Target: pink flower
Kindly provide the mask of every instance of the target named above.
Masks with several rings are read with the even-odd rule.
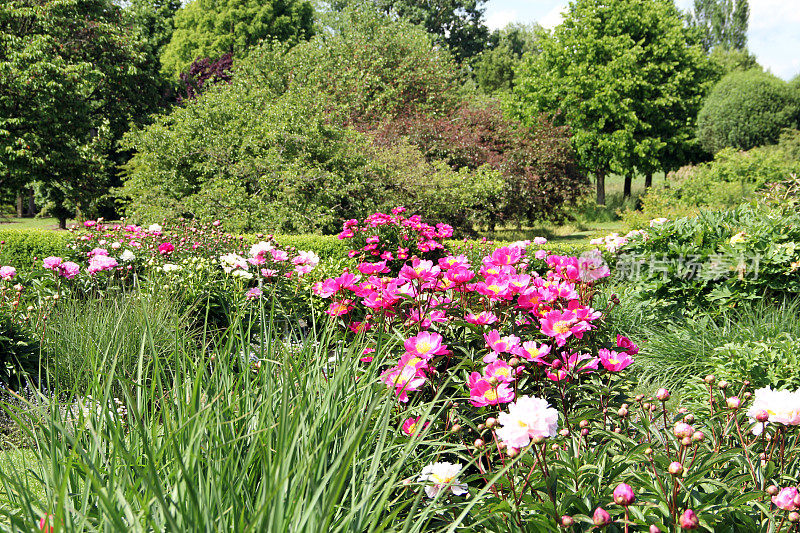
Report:
[[[606,370],[613,372],[618,372],[626,368],[633,363],[633,359],[627,352],[618,352],[605,349],[600,349],[598,353],[600,361]]]
[[[470,323],[478,325],[487,325],[495,323],[499,319],[492,312],[484,311],[476,315],[470,312],[466,315],[465,320]]]
[[[468,269],[470,266],[469,262],[465,255],[461,255],[455,256],[449,255],[448,257],[438,259],[438,264],[442,270],[446,270],[464,268]]]
[[[334,302],[331,303],[325,313],[332,317],[337,317],[342,316],[348,313],[353,309],[352,300],[346,299],[346,300]]]
[[[519,247],[501,247],[493,251],[492,255],[488,257],[485,257],[483,261],[485,265],[500,266],[510,266],[516,264],[521,259],[522,251]]]
[[[520,348],[514,353],[517,355],[529,361],[533,361],[539,363],[545,363],[544,357],[550,353],[551,347],[546,344],[537,345],[536,341],[525,341]]]
[[[495,387],[486,379],[476,372],[474,372],[469,376],[468,383],[470,390],[470,403],[475,406],[480,407],[490,405],[496,405],[500,403],[507,403],[513,401],[514,397],[514,390],[505,383],[500,383]]]
[[[96,255],[89,260],[88,271],[91,276],[97,273],[97,272],[111,270],[118,266],[118,262],[113,258],[103,255]]]
[[[613,492],[613,496],[614,502],[619,505],[627,507],[632,504],[635,500],[635,495],[631,486],[624,483],[620,483]]]
[[[91,228],[95,226],[96,225],[96,221],[92,220],[88,220],[83,224],[85,228]]]
[[[17,272],[15,268],[11,266],[2,266],[0,269],[0,279],[7,281],[12,280],[16,276]]]
[[[631,355],[636,355],[639,351],[638,346],[628,339],[628,338],[618,334],[617,337],[617,347],[621,348]]]
[[[309,266],[312,269],[317,266],[320,260],[319,256],[312,251],[300,251],[296,257],[292,259],[292,263],[296,266],[305,265]]]
[[[608,266],[605,262],[601,254],[598,250],[593,250],[582,254],[578,261],[578,267],[580,279],[585,282],[590,283],[606,277],[610,275],[610,270]]]
[[[174,245],[169,242],[166,242],[159,245],[158,250],[161,255],[167,255],[171,254],[174,250],[175,249]]]
[[[611,517],[608,512],[599,507],[594,511],[592,519],[595,526],[600,527],[604,527],[611,523]]]
[[[380,376],[380,380],[390,388],[394,388],[399,401],[406,403],[409,399],[407,393],[413,391],[417,390],[425,383],[426,379],[413,365],[406,364],[401,366],[393,367],[384,371]]]
[[[562,346],[566,343],[566,339],[574,334],[577,337],[583,333],[588,325],[584,322],[579,322],[575,312],[568,310],[562,312],[557,310],[548,311],[540,320],[541,324],[541,330],[544,334],[555,338],[558,346]]]
[[[419,425],[420,417],[419,416],[415,418],[408,417],[404,422],[402,426],[402,430],[406,435],[411,436],[415,435],[418,431],[423,429],[427,427],[431,422],[425,422],[420,428]]]
[[[45,531],[47,533],[51,533],[54,531],[55,515],[49,514],[39,519],[38,526],[41,531]]]
[[[444,355],[448,353],[447,346],[442,344],[443,337],[437,333],[423,332],[419,333],[419,334],[404,341],[404,346],[407,352],[415,354],[424,359],[428,360],[437,355]]]
[[[43,260],[43,268],[50,270],[55,270],[61,265],[63,261],[61,257],[50,256]]]
[[[681,529],[691,530],[699,528],[699,520],[695,514],[691,509],[687,509],[680,517],[679,521]]]
[[[362,353],[362,357],[358,360],[361,362],[369,363],[373,361],[373,357],[368,354],[375,353],[375,349],[370,347],[366,347]],[[358,332],[358,327],[353,328],[351,323],[351,330]],[[362,324],[361,322],[356,324]]]
[[[493,330],[484,336],[487,348],[492,351],[483,358],[484,363],[490,363],[496,360],[499,353],[513,353],[519,345],[520,341],[518,337],[512,335],[501,337],[499,332],[497,330]]]
[[[547,243],[547,239],[543,237],[535,237],[532,241],[534,245],[541,246]]]
[[[778,494],[772,497],[772,503],[782,510],[789,511],[794,511],[798,509],[798,505],[795,505],[794,500],[798,495],[798,491],[796,487],[785,487]]]
[[[108,252],[106,249],[100,248],[94,248],[94,249],[89,252],[88,252],[87,256],[91,258],[91,257],[100,256],[108,256]]]
[[[401,269],[398,277],[401,279],[410,280],[416,280],[421,279],[422,281],[429,282],[436,278],[440,273],[440,268],[433,265],[432,261],[422,260],[415,258],[410,266],[406,264]]]
[[[499,359],[487,365],[484,372],[487,378],[495,377],[500,383],[512,383],[515,379],[515,372],[513,368],[505,362]]]
[[[67,279],[71,279],[75,278],[80,271],[80,266],[73,262],[68,261],[60,264],[59,271],[60,275]]]
[[[380,262],[374,263],[368,263],[364,262],[357,265],[358,271],[367,276],[384,273],[391,272],[387,265],[387,261],[385,260]]]
[[[516,448],[522,448],[528,445],[532,439],[539,440],[555,436],[558,429],[558,411],[551,407],[546,400],[534,397],[523,396],[509,406],[509,413],[502,412],[498,415],[498,422],[503,426],[496,430],[497,437],[508,446]]]
[[[256,287],[257,288],[252,288],[246,292],[246,299],[249,300],[254,300],[259,299],[262,295],[263,294],[261,289]]]

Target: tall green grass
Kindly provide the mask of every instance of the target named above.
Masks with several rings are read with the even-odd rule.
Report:
[[[446,511],[423,502],[423,491],[414,480],[421,467],[436,456],[417,457],[416,447],[424,440],[427,449],[445,449],[425,432],[413,438],[399,435],[396,424],[398,404],[391,392],[376,384],[378,369],[388,345],[379,338],[372,366],[358,362],[365,342],[346,343],[326,325],[314,324],[309,338],[295,337],[292,349],[270,325],[265,310],[256,326],[238,319],[222,338],[200,343],[177,333],[169,353],[151,359],[148,354],[158,350],[154,315],[144,314],[145,328],[133,374],[123,372],[123,350],[116,349],[117,337],[107,336],[90,351],[86,386],[61,387],[51,396],[5,408],[26,433],[31,446],[27,463],[11,462],[0,467],[3,504],[0,513],[7,528],[33,531],[39,518],[50,513],[65,531],[411,531],[430,531],[460,523],[457,506]],[[112,410],[115,388],[128,412],[123,416]],[[439,414],[446,403],[435,399],[425,406],[428,413]],[[73,408],[80,400],[87,410]]]

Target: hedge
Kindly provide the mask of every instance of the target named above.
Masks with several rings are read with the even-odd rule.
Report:
[[[33,266],[35,260],[50,256],[63,254],[67,245],[72,240],[73,236],[70,232],[60,232],[49,230],[9,230],[0,230],[0,265],[11,265],[21,270],[25,270]]]
[[[72,233],[47,230],[0,230],[0,265],[12,265],[19,269],[25,270],[32,266],[35,258],[41,259],[48,256],[64,254],[66,245],[74,238]],[[313,250],[324,259],[345,259],[350,248],[347,242],[339,239],[334,235],[276,235],[275,240],[284,247],[293,247],[299,250]],[[443,243],[447,248],[455,251],[469,249],[477,250],[494,248],[511,244],[503,241],[457,240],[448,240]],[[561,255],[578,255],[590,248],[586,242],[578,243],[549,243],[544,247],[552,252]],[[250,242],[261,240],[255,235],[246,235],[245,238]]]

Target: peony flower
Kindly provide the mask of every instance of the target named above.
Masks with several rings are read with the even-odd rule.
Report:
[[[687,509],[680,517],[679,522],[682,529],[690,530],[699,528],[699,520],[696,515],[691,509]]]
[[[120,255],[120,259],[125,262],[129,262],[134,260],[136,256],[135,255],[131,250],[127,249],[123,251],[124,252]]]
[[[785,425],[800,425],[800,390],[796,391],[781,390],[773,391],[770,386],[756,390],[753,397],[753,402],[747,412],[749,418],[751,423],[755,423],[756,415],[762,410],[767,412],[769,416],[767,420],[771,423],[777,423]],[[766,422],[756,424],[753,429],[753,433],[757,435],[760,434]]]
[[[167,255],[171,254],[174,250],[175,248],[173,244],[169,242],[166,242],[159,245],[158,250],[161,255]]]
[[[588,283],[596,281],[610,275],[610,270],[603,258],[601,254],[598,250],[593,250],[582,254],[578,261],[579,276],[582,281]]]
[[[88,271],[91,276],[97,273],[97,272],[111,270],[118,266],[118,262],[113,258],[103,255],[96,255],[89,260]]]
[[[407,352],[415,354],[424,359],[428,360],[437,355],[444,355],[448,353],[447,346],[442,344],[442,336],[436,333],[424,332],[419,333],[419,334],[404,341],[404,346]]]
[[[542,439],[554,436],[558,429],[558,413],[556,409],[550,407],[546,400],[534,397],[523,396],[509,406],[509,413],[501,412],[497,419],[503,427],[498,428],[496,432],[498,438],[508,446],[516,448],[522,448],[528,445],[532,439]]]
[[[635,495],[631,486],[624,483],[620,483],[613,492],[613,496],[614,502],[619,505],[627,507],[632,504],[635,500]]]
[[[296,266],[300,266],[304,265],[312,269],[318,265],[320,260],[319,256],[312,251],[300,251],[296,257],[292,259],[292,264]]]
[[[532,241],[534,245],[541,246],[547,243],[548,242],[546,238],[542,237],[535,237]]]
[[[515,396],[514,391],[507,383],[499,383],[495,386],[477,372],[473,372],[468,379],[468,384],[470,388],[470,403],[477,407],[483,407],[489,405],[496,405],[513,401]]]
[[[772,503],[782,510],[789,511],[794,511],[799,508],[794,501],[798,496],[798,489],[795,487],[787,487],[780,490],[778,494],[772,497]]]
[[[746,238],[746,233],[743,231],[733,235],[730,239],[730,244],[733,245],[745,242]]]
[[[631,341],[626,337],[618,334],[616,342],[617,342],[617,347],[625,351],[631,355],[636,355],[639,351],[638,346]]]
[[[182,267],[178,265],[167,263],[162,266],[162,271],[168,273],[173,272],[177,272],[183,269],[182,268]]]
[[[53,271],[57,270],[60,265],[61,265],[63,261],[61,257],[50,256],[43,260],[43,268]]]
[[[252,288],[246,292],[246,299],[249,300],[254,300],[259,299],[262,295],[263,294],[261,289],[257,287],[256,288]]]
[[[649,225],[650,227],[654,227],[662,225],[667,222],[668,222],[668,219],[664,217],[658,217],[660,218],[655,218],[651,220],[650,219]]]
[[[162,230],[162,226],[158,224],[152,224],[148,227],[148,231],[152,233],[160,233]]]
[[[457,484],[457,477],[462,468],[460,464],[454,464],[447,462],[437,462],[423,467],[419,480],[430,483],[424,489],[429,498],[435,498],[441,491],[445,490],[449,487],[454,495],[462,495],[468,493],[468,488],[466,484]]]
[[[633,363],[633,359],[627,352],[618,352],[605,349],[600,349],[598,353],[599,358],[605,369],[612,372],[618,372],[626,368]]]
[[[80,271],[80,266],[73,262],[68,261],[60,264],[60,275],[67,279],[71,279],[75,278]]]
[[[611,523],[612,519],[609,513],[600,507],[599,507],[594,511],[592,519],[595,526],[600,527],[604,527]]]
[[[525,341],[520,348],[515,351],[515,355],[522,357],[524,359],[542,364],[546,363],[545,357],[551,352],[551,346],[546,344],[537,345],[536,341]]]
[[[401,429],[406,435],[411,436],[416,435],[417,431],[425,428],[431,423],[426,422],[420,427],[419,421],[421,417],[417,416],[419,417],[414,418],[410,417],[404,421]]]

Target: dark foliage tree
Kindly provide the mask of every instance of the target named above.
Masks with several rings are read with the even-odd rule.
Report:
[[[229,83],[232,79],[233,59],[231,53],[227,53],[222,55],[218,60],[213,61],[209,58],[199,59],[192,63],[187,72],[181,73],[179,93],[178,97],[180,101],[190,100],[198,96],[206,89],[212,85],[220,82]]]

